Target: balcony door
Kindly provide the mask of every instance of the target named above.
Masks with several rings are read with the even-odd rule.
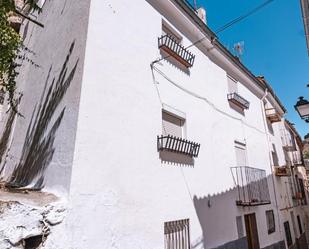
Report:
[[[258,231],[257,226],[255,213],[251,214],[245,215],[245,222],[246,230],[248,245],[248,249],[260,249]]]

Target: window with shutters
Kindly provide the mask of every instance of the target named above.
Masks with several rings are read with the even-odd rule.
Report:
[[[236,141],[235,142],[235,146],[236,162],[236,166],[247,166],[247,160],[246,145],[240,142]]]
[[[171,24],[170,26],[166,21],[162,20],[162,35],[165,36],[163,35],[168,35],[172,37],[174,39],[180,44],[181,44],[183,39],[181,35],[172,27],[171,28]]]
[[[273,210],[269,210],[267,211],[266,212],[266,220],[267,224],[268,234],[270,234],[274,232],[275,232],[275,223],[274,214]]]
[[[192,141],[187,140],[185,134],[185,119],[164,110],[162,112],[162,135],[157,137],[157,147],[158,151],[166,151],[183,154],[193,158],[194,157],[198,157],[199,152],[200,148],[200,144]]]
[[[190,249],[190,238],[189,223],[189,219],[183,219],[185,220],[181,220],[166,222],[164,224],[164,233],[165,249]]]
[[[164,58],[175,65],[184,66],[186,66],[183,68],[187,69],[193,66],[195,58],[195,55],[190,52],[182,43],[183,39],[181,35],[166,22],[163,19],[162,24],[162,34],[158,39],[158,46]],[[173,60],[169,59],[173,58]]]
[[[242,216],[237,216],[236,218],[236,222],[237,228],[238,238],[241,238],[245,236],[244,231],[243,221]]]
[[[283,223],[285,224],[284,225],[286,240],[288,247],[292,245],[293,243],[291,234],[290,230],[290,226],[288,221],[287,221]]]
[[[238,82],[234,78],[229,75],[227,75],[228,89],[228,91],[227,98],[229,102],[235,105],[242,110],[247,109],[249,109],[250,104],[249,101],[248,101],[240,95],[238,93]]]
[[[236,93],[238,92],[237,81],[238,80],[236,80],[229,75],[227,75],[228,87],[229,94],[230,93]]]
[[[162,134],[166,136],[169,135],[181,138],[185,137],[184,136],[184,126],[185,120],[177,116],[164,111],[162,111]]]

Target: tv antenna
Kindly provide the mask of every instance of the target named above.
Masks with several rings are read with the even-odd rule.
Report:
[[[197,10],[197,1],[196,0],[192,1],[194,2],[194,9]]]
[[[242,41],[235,43],[233,46],[233,50],[236,56],[241,60],[241,58],[244,52],[244,41]]]

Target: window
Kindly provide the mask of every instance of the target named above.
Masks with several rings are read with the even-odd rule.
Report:
[[[246,149],[246,145],[240,142],[236,141],[235,142],[235,148],[236,158],[236,162],[237,166],[248,166],[246,165],[247,160],[246,157],[247,159]]]
[[[273,210],[270,210],[266,211],[266,220],[267,224],[268,234],[270,234],[274,232],[275,232],[275,222]]]
[[[163,133],[162,134],[166,136],[166,135],[170,135],[181,138],[184,137],[184,124],[185,120],[184,119],[177,116],[169,113],[165,111],[162,111],[162,129]]]
[[[238,92],[237,81],[238,80],[236,80],[229,75],[227,75],[228,85],[228,89],[229,93],[236,93]]]
[[[244,229],[243,225],[242,216],[237,216],[236,218],[236,222],[237,228],[238,238],[241,238],[245,236],[244,233]]]
[[[272,153],[273,165],[275,166],[279,166],[279,161],[275,145],[273,143],[272,146],[273,148]]]
[[[189,223],[189,219],[183,219],[185,220],[181,220],[166,222],[164,224],[164,237],[165,249],[190,249],[190,244]]]
[[[171,25],[169,25],[166,21],[162,20],[162,35],[168,35],[172,37],[180,44],[181,44],[182,40],[182,38],[175,29],[172,28]]]
[[[290,226],[288,221],[287,221],[283,223],[285,224],[284,225],[286,240],[288,247],[292,245],[293,241],[292,240],[290,229]]]
[[[299,215],[297,215],[298,226],[299,228],[300,236],[303,232],[302,227],[301,220]]]

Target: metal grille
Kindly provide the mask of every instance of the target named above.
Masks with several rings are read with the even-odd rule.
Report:
[[[239,95],[240,94],[234,93],[229,93],[227,96],[228,100],[241,107],[241,108],[248,109],[249,109],[250,104],[249,101],[248,101]]]
[[[190,52],[175,39],[172,35],[167,34],[158,38],[158,47],[161,48],[170,55],[172,56],[183,64],[187,67],[192,67],[194,63],[195,56]]]
[[[198,157],[200,146],[200,144],[193,142],[184,139],[169,135],[165,136],[161,135],[162,136],[157,136],[157,147],[158,151],[166,150],[169,151],[183,154],[187,155],[191,157]]]
[[[183,219],[185,220],[181,220],[166,222],[164,224],[164,231],[165,245],[165,249],[190,249],[190,238],[189,223],[189,219]]]
[[[251,206],[268,204],[270,203],[270,199],[268,185],[266,175],[266,171],[259,169],[246,166],[242,166],[240,167],[232,167],[231,169],[234,181],[237,187],[238,191],[238,197],[236,201],[236,205],[247,206]]]

